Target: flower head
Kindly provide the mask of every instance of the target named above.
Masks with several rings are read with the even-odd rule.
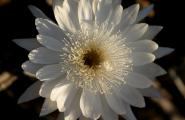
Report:
[[[41,114],[42,115],[48,114],[57,109],[61,112],[64,112],[65,120],[74,120],[78,118],[84,117],[92,119],[98,119],[101,117],[105,120],[113,120],[118,119],[118,115],[122,115],[126,118],[131,119],[135,119],[130,107],[130,105],[138,107],[144,107],[145,105],[143,95],[146,96],[154,95],[156,93],[152,87],[152,79],[160,75],[165,74],[164,70],[153,62],[155,58],[165,54],[171,51],[171,49],[165,48],[160,48],[167,50],[161,55],[159,51],[155,52],[158,48],[158,45],[152,41],[153,37],[163,28],[159,26],[150,26],[144,23],[138,23],[151,11],[152,6],[139,12],[139,5],[137,4],[123,10],[120,0],[54,0],[53,5],[54,12],[58,25],[50,20],[38,9],[30,5],[31,10],[35,16],[40,16],[41,18],[36,18],[36,27],[39,33],[36,40],[15,40],[16,43],[31,51],[29,54],[29,61],[25,62],[22,66],[25,71],[33,73],[41,82],[36,83],[20,98],[20,103],[29,99],[27,95],[34,89],[39,90],[39,95],[46,98]]]

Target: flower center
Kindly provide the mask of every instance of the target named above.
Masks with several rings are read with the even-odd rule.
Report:
[[[102,61],[103,61],[101,56],[100,53],[99,54],[97,50],[93,50],[93,49],[89,51],[86,51],[88,52],[84,54],[83,59],[84,61],[84,65],[86,65],[90,67],[90,68],[94,68],[99,65],[100,65]]]

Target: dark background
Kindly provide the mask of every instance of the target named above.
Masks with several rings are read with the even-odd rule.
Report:
[[[56,117],[57,112],[45,117],[39,118],[39,111],[43,101],[42,97],[33,101],[19,105],[17,104],[17,100],[27,87],[36,80],[24,74],[21,68],[21,64],[28,59],[27,56],[28,52],[22,48],[18,47],[17,45],[12,42],[12,39],[19,38],[31,38],[36,36],[37,34],[34,23],[35,19],[30,12],[27,7],[29,4],[34,5],[38,7],[46,13],[50,18],[54,20],[54,18],[51,6],[48,5],[45,0],[13,0],[8,3],[4,5],[0,4],[0,84],[4,85],[5,82],[1,83],[1,80],[5,72],[12,77],[13,76],[14,80],[13,84],[10,85],[0,91],[0,120],[10,120],[14,119],[23,120],[52,120]],[[155,61],[157,63],[170,73],[168,74],[157,78],[156,83],[163,96],[162,100],[146,98],[146,108],[139,109],[137,108],[133,108],[134,112],[139,120],[185,120],[185,98],[184,94],[183,87],[185,80],[185,42],[184,38],[185,34],[184,26],[185,8],[182,0],[148,0],[155,5],[155,16],[146,18],[145,22],[149,23],[151,25],[161,25],[165,27],[155,39],[155,41],[161,46],[170,47],[175,49],[175,51],[169,55]],[[125,8],[135,3],[135,0],[123,0],[123,5]],[[180,89],[176,82],[177,77],[181,82],[182,87]],[[175,76],[171,72],[175,72]],[[8,82],[11,79],[7,79]]]

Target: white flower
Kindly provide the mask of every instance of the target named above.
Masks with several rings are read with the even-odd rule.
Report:
[[[153,62],[155,59],[170,53],[173,49],[165,48],[158,48],[158,45],[152,41],[153,37],[163,28],[160,26],[150,26],[144,23],[137,23],[141,20],[152,10],[152,6],[139,12],[139,5],[137,4],[123,10],[119,0],[63,0],[54,0],[53,7],[54,12],[58,25],[53,22],[47,17],[37,8],[33,6],[29,6],[32,12],[37,18],[35,23],[39,34],[36,39],[19,39],[15,40],[16,43],[26,49],[31,51],[29,54],[29,61],[25,62],[22,66],[25,71],[31,73],[37,77],[42,82],[37,82],[28,89],[19,100],[19,102],[24,102],[32,99],[38,97],[38,93],[34,91],[39,91],[39,95],[46,98],[41,112],[41,116],[48,114],[58,109],[59,111],[64,113],[65,120],[75,120],[78,118],[83,119],[83,117],[96,120],[101,117],[105,120],[117,120],[119,115],[121,115],[127,119],[136,120],[131,110],[130,105],[137,107],[144,107],[145,104],[143,96],[157,96],[155,89],[152,86],[152,81],[157,76],[165,74],[164,70]],[[61,113],[58,119],[63,119],[63,114]]]

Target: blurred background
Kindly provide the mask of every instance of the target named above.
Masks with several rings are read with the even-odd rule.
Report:
[[[37,32],[35,28],[34,21],[35,19],[30,12],[27,7],[29,4],[34,5],[38,7],[46,13],[50,18],[54,20],[54,18],[51,6],[51,0],[0,0],[0,69],[0,120],[10,120],[14,119],[23,120],[54,120],[57,115],[57,111],[45,117],[39,117],[40,108],[42,107],[43,98],[39,98],[35,100],[22,104],[18,105],[17,101],[21,94],[25,91],[27,87],[37,80],[29,76],[24,73],[21,68],[21,64],[28,59],[27,56],[28,52],[22,48],[18,47],[17,45],[12,42],[12,39],[19,38],[31,38],[36,36]],[[159,90],[163,98],[157,99],[146,98],[146,108],[139,109],[134,107],[133,110],[138,119],[139,120],[185,120],[185,42],[184,27],[185,8],[183,5],[183,0],[173,1],[175,0],[122,0],[122,3],[125,8],[137,2],[144,8],[151,4],[155,4],[154,11],[143,21],[153,25],[161,25],[165,27],[160,33],[154,40],[161,46],[170,47],[175,49],[175,51],[169,55],[155,61],[158,64],[164,68],[169,74],[162,76],[156,78],[155,85]]]

